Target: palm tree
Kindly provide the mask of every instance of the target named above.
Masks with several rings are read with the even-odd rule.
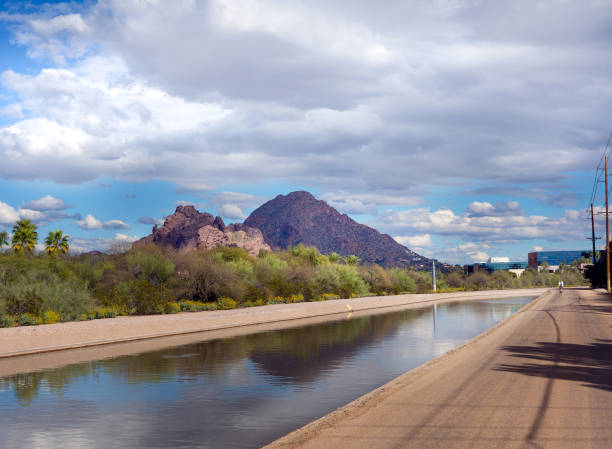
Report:
[[[60,253],[67,254],[69,247],[68,240],[69,242],[69,236],[62,234],[64,233],[60,230],[53,231],[55,232],[50,231],[45,239],[46,250],[49,255],[56,255]]]
[[[0,234],[0,251],[1,251],[3,246],[9,244],[8,235],[7,231],[1,231]]]
[[[32,252],[34,249],[38,238],[38,234],[36,230],[37,226],[26,219],[22,219],[15,224],[13,228],[12,247],[15,252],[26,252],[24,251]]]

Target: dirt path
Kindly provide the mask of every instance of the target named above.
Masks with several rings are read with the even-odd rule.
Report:
[[[567,289],[562,295],[554,291],[538,300],[495,328],[458,349],[406,374],[375,391],[271,444],[269,448],[523,448],[612,448],[612,299],[604,293],[583,289]]]

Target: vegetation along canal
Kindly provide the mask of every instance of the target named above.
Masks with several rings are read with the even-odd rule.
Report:
[[[259,447],[329,412],[374,389],[408,370],[442,354],[482,332],[529,302],[531,297],[499,300],[447,303],[438,306],[366,317],[352,318],[316,325],[193,344],[140,354],[72,365],[50,370],[0,378],[0,448],[52,447],[127,448],[140,447],[208,448],[217,447]]]

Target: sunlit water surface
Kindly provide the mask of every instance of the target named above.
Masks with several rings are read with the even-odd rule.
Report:
[[[374,389],[408,370],[442,354],[482,332],[529,302],[531,298],[448,303],[438,306],[359,318],[351,318],[322,324],[199,343],[157,351],[73,365],[55,369],[0,379],[0,448],[204,448],[223,447],[250,448],[259,447],[297,428]]]

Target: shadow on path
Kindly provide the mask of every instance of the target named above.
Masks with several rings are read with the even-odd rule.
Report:
[[[612,314],[612,304],[582,304],[575,306],[577,312],[597,313],[604,314]]]
[[[612,340],[599,339],[591,343],[583,345],[579,344],[544,342],[539,342],[534,346],[505,346],[500,349],[510,352],[510,356],[534,361],[533,363],[511,364],[498,365],[495,370],[554,379],[559,379],[579,382],[588,387],[612,391]],[[554,369],[550,369],[553,362]]]

